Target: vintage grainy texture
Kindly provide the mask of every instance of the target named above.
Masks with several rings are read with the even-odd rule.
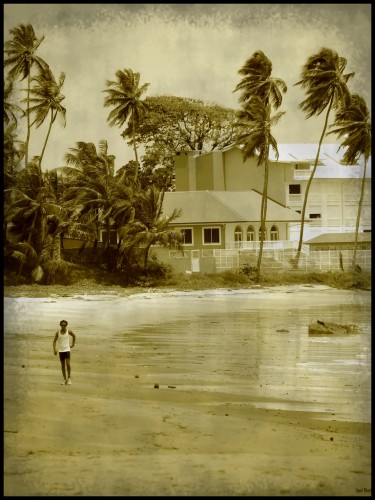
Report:
[[[367,496],[371,495],[370,340],[370,292],[338,290],[323,286],[299,286],[232,291],[221,290],[163,293],[153,291],[132,295],[111,294],[58,296],[52,293],[47,298],[5,297],[4,366],[4,495],[42,496],[57,495],[233,495],[334,495]],[[72,386],[61,386],[60,361],[53,355],[52,340],[59,323],[64,317],[78,338],[72,352]],[[352,335],[312,337],[308,335],[308,325],[317,319],[344,324],[355,323],[362,330]]]

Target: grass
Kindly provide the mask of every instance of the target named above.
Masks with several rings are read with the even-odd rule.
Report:
[[[214,274],[203,274],[199,273],[187,274],[173,274],[169,273],[144,276],[137,279],[131,284],[124,284],[122,276],[117,273],[111,273],[96,266],[87,265],[74,265],[68,279],[65,283],[46,285],[33,284],[18,280],[15,272],[4,272],[4,295],[14,297],[20,296],[45,297],[53,294],[59,296],[81,294],[91,294],[114,293],[125,295],[143,292],[150,288],[160,291],[182,291],[203,290],[224,288],[234,290],[266,286],[305,285],[324,285],[339,289],[354,289],[371,290],[371,272],[332,271],[324,272],[312,272],[289,270],[270,272],[264,272],[258,283],[249,276],[237,270],[230,270]]]

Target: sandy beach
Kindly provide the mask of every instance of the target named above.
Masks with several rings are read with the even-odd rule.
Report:
[[[301,285],[236,291],[222,290],[162,293],[152,290],[129,296],[115,294],[58,296],[51,294],[46,298],[4,297],[4,496],[196,496],[287,496],[292,495],[337,496],[371,496],[371,292],[338,290],[323,286]],[[66,319],[77,336],[76,346],[72,350],[72,386],[63,386],[59,360],[53,354],[52,341],[61,319]],[[318,319],[361,326],[361,333],[339,337],[313,337],[308,335],[308,324]]]

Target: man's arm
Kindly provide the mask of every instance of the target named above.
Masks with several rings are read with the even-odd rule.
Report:
[[[54,354],[57,355],[56,344],[58,337],[58,332],[56,332],[53,342],[53,346]]]
[[[73,340],[73,343],[71,347],[74,347],[76,339],[76,337],[74,333],[70,330],[67,332],[72,336]]]

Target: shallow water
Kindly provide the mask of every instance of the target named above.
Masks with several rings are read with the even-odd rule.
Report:
[[[127,365],[146,366],[150,377],[156,374],[161,383],[170,384],[181,390],[224,393],[232,396],[231,403],[273,409],[316,412],[317,418],[363,422],[370,422],[371,381],[370,292],[290,287],[282,291],[275,289],[222,292],[156,294],[152,293],[128,297],[106,296],[87,296],[40,299],[21,298],[15,299],[5,298],[4,328],[6,341],[15,335],[20,339],[30,333],[39,342],[46,340],[46,349],[51,349],[51,340],[60,320],[67,319],[70,327],[77,335],[79,344],[105,341],[124,349]],[[317,320],[342,324],[356,324],[364,330],[360,333],[343,336],[312,337],[308,335],[308,324]]]

